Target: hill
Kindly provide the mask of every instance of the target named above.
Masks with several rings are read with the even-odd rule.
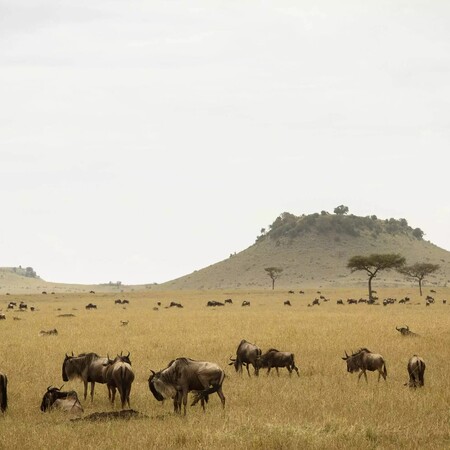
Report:
[[[346,266],[349,258],[355,255],[368,255],[374,253],[399,253],[405,257],[408,265],[418,262],[428,262],[440,265],[440,270],[426,279],[428,285],[446,285],[450,275],[450,252],[422,239],[424,234],[421,229],[410,227],[405,219],[379,219],[375,216],[362,217],[342,214],[330,214],[324,212],[307,215],[297,216],[289,213],[283,213],[270,225],[268,233],[263,229],[253,245],[227,259],[195,272],[163,284],[159,288],[182,289],[193,289],[270,288],[270,279],[264,269],[269,266],[283,268],[282,276],[276,281],[276,287],[280,288],[295,289],[305,287],[367,285],[367,276],[360,272],[350,273]],[[375,281],[375,285],[402,286],[412,284],[396,271],[381,272]]]

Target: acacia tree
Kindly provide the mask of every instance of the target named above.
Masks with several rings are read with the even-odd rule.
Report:
[[[372,290],[372,281],[381,270],[400,269],[405,263],[405,258],[398,254],[372,254],[368,256],[357,255],[350,258],[347,264],[347,268],[351,269],[352,273],[356,271],[365,271],[368,276],[369,301],[373,303]]]
[[[282,268],[274,267],[269,267],[264,269],[267,273],[270,278],[271,278],[272,282],[272,290],[274,290],[274,288],[275,280],[280,277],[283,270]]]
[[[438,270],[440,266],[438,264],[424,263],[416,263],[409,266],[404,266],[398,269],[400,273],[407,276],[409,278],[418,280],[419,286],[420,296],[422,296],[422,283],[425,277]]]

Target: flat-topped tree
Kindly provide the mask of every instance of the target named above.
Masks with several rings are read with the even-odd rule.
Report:
[[[372,254],[368,256],[357,255],[350,258],[347,264],[347,268],[351,269],[352,273],[356,271],[365,271],[369,277],[368,281],[369,297],[369,301],[373,303],[372,290],[372,281],[380,271],[394,269],[400,269],[405,263],[405,258],[398,254]]]
[[[283,270],[282,268],[274,267],[269,267],[264,269],[272,280],[272,291],[274,288],[275,280],[280,277]]]
[[[422,296],[422,282],[425,277],[438,270],[441,267],[437,264],[425,263],[416,263],[409,266],[404,266],[398,269],[401,274],[405,275],[409,278],[415,279],[418,281],[419,285],[420,296]]]

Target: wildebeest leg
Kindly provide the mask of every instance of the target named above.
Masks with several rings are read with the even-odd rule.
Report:
[[[271,369],[271,366],[269,364],[268,368],[267,375],[268,377]]]
[[[83,380],[84,384],[84,400],[88,399],[87,398],[88,385],[88,381]]]
[[[111,402],[113,406],[115,401],[116,388],[113,386],[111,386]]]
[[[365,370],[361,370],[358,377],[358,383],[360,379],[363,374],[364,374],[366,381],[366,383],[368,383],[367,376]]]
[[[184,415],[186,416],[187,400],[188,395],[188,391],[187,390],[183,390],[182,395],[183,407],[184,411]]]
[[[222,403],[222,407],[225,408],[225,397],[222,391],[222,388],[220,387],[217,392],[218,395]]]
[[[277,376],[279,376],[279,368],[278,367],[274,367],[276,368]]]
[[[246,367],[249,378],[251,376],[250,373],[249,369],[249,365],[247,362]]]
[[[296,372],[299,377],[300,375],[299,376],[299,371],[298,367],[297,367],[294,365],[293,364],[293,368]]]
[[[93,402],[94,396],[94,390],[95,382],[91,382],[91,402]]]

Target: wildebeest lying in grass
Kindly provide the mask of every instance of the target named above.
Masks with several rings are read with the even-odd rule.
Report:
[[[275,368],[279,377],[279,368],[286,367],[289,372],[289,375],[291,375],[294,369],[299,377],[299,372],[298,368],[295,364],[294,358],[294,354],[289,352],[281,352],[275,349],[270,349],[255,360],[258,369],[264,368],[268,368],[267,375],[269,375],[271,368]]]
[[[53,329],[51,330],[47,330],[49,331],[42,330],[39,332],[39,336],[49,336],[53,335],[57,336],[58,334],[58,333],[57,329]]]
[[[363,373],[367,383],[368,382],[367,378],[366,371],[378,371],[378,382],[381,376],[386,380],[387,373],[386,366],[385,362],[383,358],[380,354],[375,354],[366,348],[361,348],[361,349],[349,356],[345,351],[345,357],[341,358],[346,361],[347,365],[347,371],[351,373],[361,371],[358,377],[358,382]]]
[[[152,370],[148,381],[150,390],[156,399],[159,401],[170,398],[174,399],[174,411],[181,414],[181,405],[183,402],[184,410],[184,415],[186,415],[187,398],[189,392],[196,391],[191,407],[200,401],[204,411],[205,409],[205,402],[208,402],[209,395],[216,392],[220,398],[223,408],[225,407],[225,397],[222,391],[222,386],[225,376],[224,371],[215,363],[203,361],[197,361],[187,358],[181,357],[169,362],[168,367],[156,373]]]
[[[61,391],[61,388],[58,388],[49,386],[46,392],[43,397],[40,408],[42,412],[49,411],[53,409],[57,409],[75,416],[81,416],[83,412],[83,409],[77,395],[76,391]]]
[[[414,355],[408,362],[407,368],[409,377],[409,382],[405,384],[410,386],[408,387],[420,387],[424,386],[424,374],[426,366],[424,361],[420,356]]]
[[[417,337],[418,335],[410,330],[408,326],[406,324],[406,327],[399,327],[401,328],[396,327],[396,330],[400,332],[402,336]]]
[[[5,412],[8,406],[7,393],[7,386],[8,380],[6,374],[0,372],[0,410],[2,413]]]

